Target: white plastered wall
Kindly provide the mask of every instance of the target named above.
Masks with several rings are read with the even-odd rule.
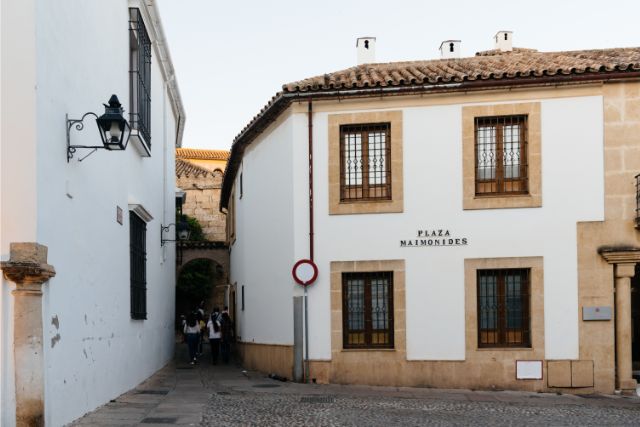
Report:
[[[169,361],[173,354],[174,335],[175,251],[173,244],[160,247],[160,224],[174,223],[174,150],[177,121],[159,65],[157,50],[152,53],[151,99],[152,157],[142,159],[131,144],[124,153],[99,150],[80,163],[76,159],[90,153],[79,150],[69,164],[66,160],[65,113],[76,119],[89,110],[101,115],[111,94],[118,94],[128,119],[129,103],[129,63],[128,2],[61,2],[10,0],[2,1],[2,163],[1,178],[2,192],[0,241],[2,260],[8,259],[10,241],[36,241],[49,247],[49,260],[58,274],[44,287],[43,306],[45,369],[45,420],[48,425],[63,425],[135,386]],[[154,217],[147,225],[147,321],[130,320],[129,272],[129,226],[128,203],[141,203]],[[14,423],[11,285],[3,280],[0,313],[1,425]],[[72,131],[72,144],[100,145],[100,141],[94,118],[87,118],[84,131]],[[123,226],[116,222],[116,206],[123,208]]]
[[[237,332],[243,342],[269,344],[292,344],[293,324],[292,300],[294,289],[291,272],[294,261],[293,255],[294,235],[294,187],[299,187],[300,183],[293,179],[294,146],[305,141],[293,141],[294,120],[286,114],[275,125],[257,138],[245,152],[241,168],[238,172],[234,188],[236,212],[236,240],[231,246],[231,283],[237,284],[236,311]],[[238,181],[241,170],[243,178],[243,194],[241,199]],[[242,285],[245,290],[245,311],[241,306]]]
[[[316,261],[322,274],[310,291],[311,358],[330,359],[330,333],[329,328],[330,298],[328,273],[330,261],[394,259],[406,259],[407,358],[411,360],[465,360],[464,289],[464,258],[478,258],[543,256],[545,273],[545,355],[547,359],[578,358],[576,222],[604,220],[602,99],[598,96],[541,101],[543,207],[522,209],[462,210],[462,162],[461,105],[406,108],[403,112],[404,211],[400,214],[328,215],[327,170],[327,114],[321,112],[314,117],[316,204]],[[469,238],[469,246],[400,248],[398,240],[412,238],[419,229],[446,229],[456,236]],[[297,181],[305,178],[300,174],[293,178]]]

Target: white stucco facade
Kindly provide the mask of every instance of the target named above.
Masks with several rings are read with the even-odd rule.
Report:
[[[599,95],[565,96],[544,89],[521,96],[511,95],[508,101],[487,95],[484,101],[454,101],[376,100],[374,108],[361,108],[367,103],[315,103],[313,117],[313,154],[315,262],[320,270],[317,281],[309,289],[309,358],[314,361],[332,361],[331,261],[405,260],[406,291],[406,361],[463,361],[468,358],[465,325],[465,259],[541,257],[544,265],[544,360],[579,359],[578,269],[576,223],[604,220],[604,138],[603,97]],[[292,297],[303,293],[291,278],[291,268],[297,260],[309,257],[308,143],[308,118],[305,105],[294,104],[249,145],[242,157],[243,197],[239,198],[237,177],[234,185],[236,238],[231,247],[231,282],[245,289],[245,311],[237,307],[238,333],[244,343],[293,345]],[[463,209],[463,161],[462,108],[505,103],[540,103],[542,207],[490,209]],[[331,180],[329,160],[329,115],[398,111],[402,112],[403,208],[401,213],[330,214],[329,184]],[[467,238],[468,245],[445,247],[401,247],[400,240],[415,238],[418,230],[448,230],[453,236]],[[577,194],[575,188],[588,189]]]
[[[46,425],[63,425],[135,386],[169,361],[173,355],[174,335],[175,246],[160,246],[160,225],[175,222],[174,148],[180,142],[184,113],[153,2],[131,1],[88,2],[20,0],[2,2],[2,104],[0,246],[2,260],[8,260],[11,242],[37,242],[48,247],[48,263],[55,267],[57,275],[42,287],[45,402]],[[142,157],[130,142],[125,151],[99,150],[80,162],[90,150],[78,150],[68,163],[66,157],[65,114],[76,120],[89,110],[101,116],[111,94],[117,94],[129,120],[129,7],[140,8],[153,47],[151,61],[151,157]],[[130,313],[129,205],[141,205],[153,218],[146,224],[146,320],[132,320]],[[0,300],[0,372],[1,424],[9,426],[15,422],[12,283],[3,278]],[[87,117],[83,131],[71,130],[71,145],[100,145],[100,138],[93,117]],[[116,220],[117,209],[124,211],[122,225]]]

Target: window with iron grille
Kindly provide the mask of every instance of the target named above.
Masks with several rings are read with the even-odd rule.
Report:
[[[133,130],[137,130],[149,149],[151,145],[151,125],[150,121],[151,117],[150,95],[151,91],[151,43],[139,9],[135,8],[129,8],[130,16],[129,27],[130,39],[130,125]]]
[[[479,347],[531,347],[530,326],[530,269],[499,269],[497,270],[477,270],[478,342]]]
[[[475,195],[484,195],[528,194],[527,137],[527,115],[518,115],[517,116],[475,117],[475,162],[476,172]]]
[[[341,193],[340,198],[341,202],[381,200],[391,200],[391,154],[390,123],[376,124],[350,125],[341,126],[340,160],[341,186]]]
[[[353,348],[394,348],[393,321],[393,272],[372,272],[370,273],[343,273],[343,345],[344,349]]]
[[[147,315],[146,306],[146,222],[133,212],[130,212],[130,295],[131,319],[146,319]]]

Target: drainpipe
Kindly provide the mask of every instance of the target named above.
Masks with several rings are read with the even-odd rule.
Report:
[[[308,100],[308,159],[309,193],[309,259],[314,262],[314,228],[313,205],[313,121],[312,117],[313,113],[311,97]],[[308,308],[308,296],[307,285],[304,288],[304,314],[305,358],[305,382],[309,382],[311,377],[310,373],[309,354],[309,347]]]
[[[312,116],[313,112],[312,107],[312,101],[309,97],[308,104],[308,140],[309,172],[308,170],[309,178],[309,255],[309,259],[314,262],[314,226],[313,203],[313,138],[312,134],[313,130],[313,121]]]

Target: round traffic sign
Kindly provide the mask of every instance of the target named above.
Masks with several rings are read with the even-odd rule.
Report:
[[[294,280],[299,284],[305,286],[311,285],[316,279],[318,275],[318,269],[314,262],[310,260],[306,259],[301,259],[293,265],[292,273]]]

